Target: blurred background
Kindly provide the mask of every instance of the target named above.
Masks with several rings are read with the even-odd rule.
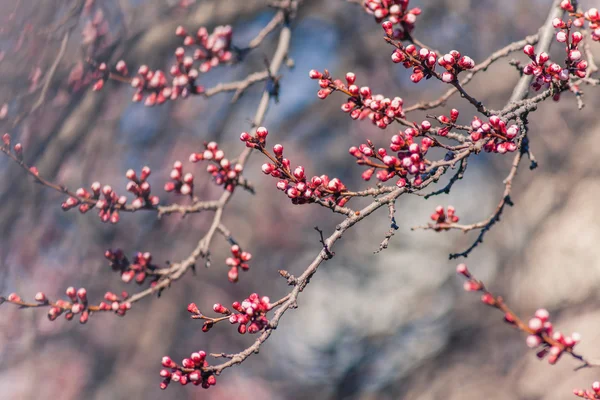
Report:
[[[454,205],[462,222],[473,223],[488,218],[500,200],[512,157],[481,155],[471,159],[465,176],[448,195],[429,198],[402,196],[396,206],[399,229],[387,250],[373,255],[389,226],[386,209],[370,217],[335,245],[336,256],[322,266],[299,300],[299,308],[288,312],[259,354],[223,374],[211,390],[174,384],[160,392],[160,358],[167,354],[178,361],[194,350],[234,353],[248,346],[255,338],[223,323],[203,334],[200,323],[190,319],[184,307],[192,301],[208,312],[215,301],[228,305],[254,292],[277,300],[289,290],[277,269],[300,275],[320,249],[315,225],[330,233],[341,218],[318,206],[294,206],[259,169],[263,159],[253,154],[245,175],[257,186],[255,196],[240,190],[229,204],[224,221],[242,246],[253,254],[250,271],[242,274],[237,285],[227,281],[228,244],[218,235],[213,242],[213,266],[188,275],[160,296],[137,303],[124,319],[110,313],[94,314],[86,325],[60,318],[51,323],[43,310],[20,310],[8,304],[0,307],[0,399],[568,399],[574,387],[587,388],[600,374],[595,370],[572,371],[578,364],[568,356],[552,367],[525,346],[525,335],[502,323],[502,315],[480,304],[478,295],[465,293],[448,254],[466,249],[478,233],[411,231],[409,227],[427,222],[436,205]],[[192,30],[200,26],[233,25],[235,44],[243,48],[273,16],[265,1],[171,0],[105,0],[91,4],[92,14],[67,19],[74,1],[0,0],[0,106],[7,104],[0,128],[24,144],[26,160],[46,177],[74,189],[99,181],[125,193],[125,170],[152,167],[151,183],[164,204],[182,200],[161,190],[175,159],[184,161],[184,170],[194,172],[200,199],[216,199],[221,192],[204,171],[204,165],[187,163],[188,154],[201,149],[203,141],[216,140],[231,158],[242,150],[239,133],[248,130],[264,85],[256,84],[233,106],[230,94],[172,102],[151,109],[131,102],[132,88],[110,81],[101,92],[92,92],[82,73],[82,60],[90,54],[113,63],[123,57],[134,71],[140,64],[166,69],[180,40],[173,34],[178,24]],[[530,117],[531,145],[540,167],[531,172],[524,163],[516,178],[512,196],[515,203],[467,260],[470,269],[525,319],[541,306],[549,309],[558,330],[583,334],[578,349],[591,358],[600,358],[600,301],[597,288],[600,283],[600,215],[597,204],[600,192],[598,93],[585,87],[586,108],[578,112],[574,96],[565,94],[559,103],[546,102]],[[367,188],[346,149],[369,138],[377,145],[386,145],[399,126],[382,131],[365,121],[353,121],[339,109],[344,96],[317,99],[318,84],[308,79],[308,70],[328,68],[335,77],[354,71],[360,85],[370,85],[375,93],[404,97],[405,104],[435,99],[447,89],[434,80],[412,85],[407,71],[392,62],[379,25],[357,5],[338,0],[305,0],[294,22],[290,55],[296,67],[282,69],[280,101],[266,115],[270,141],[283,143],[293,164],[304,164],[308,174],[339,176],[350,188]],[[120,247],[128,254],[150,250],[157,264],[185,259],[207,229],[213,213],[157,218],[149,213],[122,214],[118,225],[103,224],[95,215],[61,211],[62,195],[33,183],[19,167],[5,157],[0,157],[0,294],[16,291],[28,300],[41,290],[51,298],[63,297],[66,286],[87,287],[92,302],[108,290],[136,292],[135,284],[126,284],[108,267],[103,250]],[[444,52],[455,48],[478,62],[498,48],[535,32],[545,19],[551,1],[483,0],[410,1],[423,9],[414,34],[423,42]],[[469,92],[493,109],[503,108],[519,75],[505,58],[469,85]],[[264,57],[272,57],[278,36],[273,32],[242,64],[217,68],[200,78],[206,88],[264,69]],[[71,31],[42,104],[37,105],[43,80],[61,48],[66,28]],[[465,122],[473,116],[472,106],[455,97],[439,113],[458,107]],[[104,19],[100,27],[91,24],[99,9]],[[409,118],[419,121],[425,116],[416,112]],[[580,1],[583,8],[594,1]],[[591,46],[598,56],[600,45]]]

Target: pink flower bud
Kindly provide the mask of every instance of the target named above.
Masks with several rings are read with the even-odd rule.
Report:
[[[576,49],[574,49],[569,52],[569,59],[572,61],[576,61],[580,60],[582,55],[580,51]]]
[[[565,43],[567,40],[567,36],[566,32],[562,31],[560,31],[556,33],[556,40],[561,43]]]
[[[541,331],[543,327],[543,321],[536,317],[531,319],[530,318],[528,325],[531,330],[537,333]]]
[[[530,45],[526,45],[523,49],[524,53],[529,56],[532,57],[535,53],[534,47]]]
[[[542,339],[537,335],[529,335],[526,340],[526,343],[529,348],[535,348],[539,346],[542,342]]]
[[[466,277],[470,277],[470,273],[469,272],[466,264],[462,263],[458,265],[456,269],[457,273],[458,273],[465,276]]]
[[[309,77],[312,79],[321,79],[323,76],[323,74],[316,70],[313,69],[309,71]]]
[[[444,72],[442,75],[442,81],[448,83],[452,82],[455,79],[454,74],[453,74],[449,72]]]

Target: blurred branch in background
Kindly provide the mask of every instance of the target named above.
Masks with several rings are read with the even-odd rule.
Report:
[[[398,398],[480,398],[490,384],[501,398],[561,398],[580,383],[558,363],[556,384],[528,387],[527,382],[557,373],[526,364],[531,357],[485,314],[463,308],[443,259],[472,256],[480,274],[510,295],[519,314],[543,302],[568,327],[578,305],[594,306],[595,273],[562,272],[566,253],[569,265],[594,265],[584,257],[594,246],[579,247],[600,234],[591,231],[568,235],[569,212],[595,209],[577,196],[593,190],[596,116],[583,106],[597,99],[594,53],[600,14],[585,2],[554,1],[544,23],[539,7],[513,2],[433,2],[418,8],[406,1],[347,1],[348,7],[316,1],[231,2],[91,1],[36,6],[27,2],[0,5],[7,22],[0,32],[0,127],[6,131],[1,148],[8,162],[2,186],[0,222],[4,240],[0,248],[4,302],[0,319],[0,378],[17,398],[36,398],[38,392],[57,398],[159,398],[156,386],[147,384],[163,354],[190,354],[179,363],[164,355],[161,389],[173,382],[211,387],[224,369],[223,383],[205,394],[210,398]],[[482,301],[504,312],[506,320],[529,335],[526,343],[554,365],[562,353],[569,353],[585,367],[592,366],[589,333],[600,334],[600,317],[586,316],[585,339],[553,332],[547,309],[539,309],[526,325],[461,264],[457,270],[468,279],[464,289],[482,292]],[[47,308],[50,321],[60,316],[93,324],[94,332],[37,319],[38,315],[17,308]],[[97,267],[100,250],[125,284],[136,282],[142,288],[125,292]],[[446,193],[458,206],[437,207],[429,225],[418,225],[429,207],[423,200]],[[429,232],[404,232],[414,225],[430,232],[477,231],[474,242],[438,235],[434,247]],[[62,374],[74,377],[68,386],[46,379],[16,380],[25,369],[38,378],[52,376],[58,363]],[[473,358],[474,388],[463,388],[466,362],[450,362],[454,355]],[[168,176],[163,189],[179,200],[163,202],[151,185],[157,175]],[[524,154],[528,156],[538,178],[515,179]],[[62,196],[62,210],[97,211],[99,219],[58,212],[56,193]],[[179,160],[182,155],[208,171],[212,185]],[[511,159],[499,202],[492,199],[506,164]],[[319,87],[316,101],[306,89],[306,71]],[[201,311],[216,298],[233,306],[213,305],[214,318]],[[597,398],[596,382],[590,391],[574,390],[578,397]],[[190,276],[201,259],[206,267],[200,280]],[[114,246],[150,249],[127,256]],[[365,232],[375,229],[383,235],[378,247]],[[558,231],[560,244],[540,252]],[[268,341],[270,347],[259,361],[250,361]],[[381,147],[381,128],[389,131],[388,148]],[[504,59],[522,50],[527,62]],[[188,305],[192,321],[181,318],[182,303]],[[297,309],[294,318],[278,324],[289,309]],[[118,195],[114,188],[123,186],[134,198]],[[429,88],[446,87],[434,101]],[[348,167],[348,150],[361,170]],[[127,317],[122,325],[104,311]],[[487,54],[479,64],[466,54]],[[273,99],[278,103],[277,113],[267,113]],[[280,273],[290,289],[272,279]],[[258,335],[250,343],[237,333]],[[199,344],[216,352],[192,351]],[[20,296],[37,290],[32,302]],[[342,110],[331,98],[342,95]],[[91,180],[90,188],[70,189]],[[422,115],[443,106],[450,110]],[[210,366],[208,358],[226,359]],[[311,282],[310,296],[300,296]],[[555,39],[561,49],[549,50]],[[160,260],[173,254],[176,262]]]

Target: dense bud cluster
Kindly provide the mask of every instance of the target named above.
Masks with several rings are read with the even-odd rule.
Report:
[[[209,367],[206,358],[207,354],[203,351],[198,351],[190,354],[189,358],[184,358],[180,366],[169,357],[165,355],[162,359],[162,366],[165,368],[160,371],[160,375],[163,379],[160,385],[160,389],[166,389],[171,382],[178,382],[182,385],[192,384],[196,386],[201,386],[206,389],[216,384],[216,379],[214,374],[203,371],[203,368]]]
[[[553,330],[553,326],[549,319],[550,315],[548,311],[544,309],[538,309],[533,318],[529,319],[528,326],[531,332],[527,339],[527,346],[534,349],[541,346],[543,347],[537,354],[538,358],[543,358],[547,356],[547,359],[550,364],[555,364],[564,351],[569,351],[582,339],[578,333],[572,333],[571,336],[565,336],[561,333]],[[549,338],[554,342],[549,342]]]
[[[195,163],[202,160],[210,161],[210,163],[207,167],[207,172],[213,176],[214,181],[217,185],[222,186],[228,191],[232,192],[238,183],[244,167],[238,163],[232,163],[225,155],[224,151],[219,148],[217,142],[204,142],[205,151],[197,153],[192,153],[189,158],[191,162]]]
[[[488,139],[482,148],[487,152],[494,152],[502,154],[509,152],[513,152],[517,149],[517,145],[515,141],[519,133],[519,127],[516,125],[511,125],[507,127],[505,122],[497,116],[492,116],[489,118],[489,122],[484,122],[475,116],[472,121],[470,134],[472,141],[478,141],[482,139]]]
[[[585,12],[583,18],[589,22],[589,28],[591,32],[591,38],[595,41],[600,41],[600,11],[596,8],[591,8]]]
[[[549,56],[545,51],[536,55],[534,47],[530,45],[526,45],[522,51],[532,60],[522,68],[525,75],[531,75],[535,78],[531,85],[537,92],[544,87],[548,87],[553,83],[559,85],[570,80],[570,73],[580,77],[585,77],[588,64],[586,60],[581,60],[582,52],[576,47],[583,37],[580,32],[574,32],[569,38],[569,33],[561,30],[556,37],[559,42],[570,42],[566,48],[567,56],[567,67],[563,68],[558,64],[549,60]],[[560,27],[564,22],[559,19],[554,20],[555,26]],[[558,92],[553,99],[559,100]]]
[[[127,292],[123,291],[121,294],[121,298],[114,293],[110,292],[106,292],[104,296],[106,302],[102,301],[98,306],[98,310],[103,311],[113,311],[119,316],[125,316],[126,312],[131,309],[131,303],[126,300],[130,297]]]
[[[455,215],[455,209],[452,205],[447,207],[447,213],[441,205],[440,205],[436,207],[436,208],[434,213],[430,216],[430,219],[439,224],[444,223],[456,223],[459,221],[459,217]]]
[[[233,58],[233,53],[231,40],[233,31],[231,26],[227,25],[223,26],[216,26],[210,35],[205,27],[200,27],[195,34],[188,34],[184,28],[180,26],[176,29],[176,35],[184,38],[183,44],[184,48],[178,48],[175,53],[178,63],[171,67],[171,75],[177,76],[189,65],[191,60],[201,62],[197,70],[201,73],[206,73],[211,69],[223,63],[231,62]],[[192,56],[185,57],[181,50],[189,50],[193,51]]]
[[[233,282],[237,282],[239,277],[239,270],[240,268],[246,272],[249,268],[248,262],[252,257],[251,253],[244,251],[242,251],[239,245],[235,244],[231,248],[232,257],[228,257],[226,260],[226,264],[230,267],[228,274],[229,281]]]
[[[339,178],[330,179],[327,175],[315,176],[309,179],[306,174],[303,166],[298,166],[292,170],[290,160],[283,157],[283,146],[277,143],[273,148],[273,155],[268,152],[265,147],[268,130],[262,126],[256,129],[256,135],[253,136],[246,132],[241,133],[240,139],[245,142],[247,147],[255,148],[260,151],[272,161],[262,165],[262,171],[266,174],[278,179],[277,188],[285,193],[291,199],[293,204],[304,204],[315,201],[319,199],[342,207],[348,201],[348,197],[344,197],[346,187]]]
[[[393,63],[402,63],[405,68],[414,70],[410,77],[412,82],[416,83],[425,78],[427,79],[434,75],[436,64],[442,67],[445,71],[435,76],[444,82],[450,83],[456,80],[458,75],[461,71],[472,69],[476,64],[470,57],[461,55],[459,51],[453,50],[438,58],[438,54],[425,48],[418,49],[413,43],[405,47],[399,42],[392,43],[397,47],[391,56]],[[384,30],[387,30],[384,23]]]
[[[87,292],[85,288],[81,288],[77,290],[73,287],[66,288],[66,294],[72,302],[70,302],[58,299],[55,304],[50,308],[47,315],[50,321],[54,320],[64,313],[65,319],[68,320],[72,320],[76,314],[80,314],[79,319],[80,323],[86,323],[90,314],[88,307]],[[43,303],[47,302],[45,295],[40,292],[35,295],[36,301]]]
[[[152,264],[152,255],[148,252],[143,253],[137,252],[134,256],[131,261],[126,257],[121,249],[112,250],[110,249],[105,251],[105,257],[110,261],[110,265],[113,271],[120,271],[122,282],[129,283],[134,280],[137,284],[142,284],[148,276],[152,274],[158,267]],[[153,286],[157,281],[153,281]]]
[[[577,13],[571,1],[572,0],[564,0],[560,2],[560,7],[564,10],[570,13],[570,15],[574,16],[573,25],[579,28],[583,27],[586,20],[589,22],[589,28],[591,35],[592,40],[596,41],[600,41],[600,11],[596,8],[591,8],[583,13]]]
[[[573,392],[573,394],[581,398],[591,400],[595,400],[600,399],[600,382],[596,381],[594,382],[593,382],[591,390],[575,389]]]
[[[98,215],[103,222],[110,222],[114,224],[119,221],[119,209],[121,209],[127,204],[127,198],[124,196],[120,196],[113,190],[111,186],[107,185],[102,186],[98,181],[91,184],[91,191],[81,188],[77,189],[76,194],[77,197],[71,196],[62,203],[62,209],[66,211],[77,206],[81,213],[86,213],[93,207],[99,209]]]
[[[377,22],[380,22],[384,19],[388,19],[390,26],[390,36],[399,39],[405,39],[414,28],[417,16],[421,14],[421,8],[415,8],[409,9],[409,0],[363,0],[363,6],[367,13],[374,15]],[[396,28],[392,27],[396,24]]]
[[[132,201],[131,205],[134,209],[147,208],[151,208],[157,206],[159,203],[159,197],[151,194],[151,187],[147,179],[151,175],[151,170],[148,166],[144,166],[141,171],[139,177],[134,170],[130,169],[126,172],[126,176],[129,181],[126,188],[128,192],[133,194],[137,197]]]
[[[428,137],[423,137],[419,143],[415,137],[426,132],[432,127],[429,121],[423,121],[419,127],[416,123],[414,128],[407,128],[404,132],[400,132],[391,138],[391,142],[389,147],[395,155],[388,154],[387,150],[383,148],[376,149],[372,142],[369,140],[358,147],[354,146],[349,149],[349,153],[357,159],[357,164],[371,167],[362,173],[362,179],[369,181],[374,173],[378,181],[385,182],[396,176],[400,177],[396,183],[397,187],[404,187],[407,183],[407,178],[408,174],[416,176],[412,184],[419,185],[422,181],[421,174],[425,172],[427,168],[425,157],[430,147],[434,146],[434,141]]]
[[[192,94],[204,94],[204,87],[196,83],[198,76],[223,63],[231,62],[233,58],[233,52],[231,43],[232,33],[232,26],[217,26],[210,35],[204,26],[191,36],[181,25],[176,30],[176,35],[183,38],[183,46],[176,49],[174,54],[175,62],[170,68],[168,74],[161,70],[153,70],[146,65],[140,66],[137,71],[137,75],[130,79],[126,78],[128,74],[128,67],[122,59],[115,66],[116,73],[111,73],[105,62],[99,65],[96,72],[101,75],[92,88],[95,90],[101,90],[105,81],[112,78],[129,81],[132,87],[136,89],[132,101],[140,103],[143,99],[146,106],[160,105],[168,100],[175,100],[180,97],[184,98]],[[186,55],[186,51],[192,52]]]
[[[234,302],[231,307],[238,313],[233,313],[228,309],[217,303],[212,307],[215,312],[229,316],[229,322],[232,324],[239,324],[238,331],[241,334],[248,333],[253,334],[258,332],[267,326],[269,321],[266,317],[267,312],[272,308],[269,297],[264,296],[261,298],[258,294],[254,293],[241,302]]]
[[[168,192],[174,192],[178,194],[187,195],[192,195],[193,193],[194,178],[192,173],[183,174],[183,165],[181,161],[175,161],[172,169],[170,173],[170,177],[171,181],[167,182],[164,186],[164,190]]]
[[[330,95],[333,91],[341,91],[349,96],[347,102],[342,105],[341,109],[348,114],[353,120],[368,118],[376,125],[383,129],[397,119],[406,117],[402,109],[403,103],[402,98],[398,97],[391,99],[379,94],[373,95],[371,89],[367,86],[359,87],[356,83],[356,76],[353,72],[348,72],[345,77],[347,84],[344,84],[341,80],[332,78],[327,70],[322,73],[312,69],[309,73],[310,79],[318,79],[321,88],[318,93],[319,98],[324,99]]]

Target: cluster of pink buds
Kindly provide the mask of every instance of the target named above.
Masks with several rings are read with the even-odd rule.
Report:
[[[126,176],[129,180],[126,189],[137,197],[132,201],[131,205],[134,209],[147,208],[153,208],[159,204],[159,197],[151,194],[151,187],[147,180],[151,173],[151,169],[147,166],[144,166],[141,171],[139,177],[133,169],[129,169],[126,173]]]
[[[453,50],[439,58],[436,53],[425,48],[418,50],[416,46],[412,44],[405,47],[399,43],[394,43],[397,48],[392,54],[391,58],[394,63],[402,63],[404,67],[408,69],[412,68],[413,72],[410,77],[412,82],[417,83],[424,78],[430,78],[436,67],[436,63],[446,70],[439,76],[442,81],[448,83],[455,81],[458,74],[462,71],[472,69],[476,63],[468,56],[462,56],[460,52]],[[383,23],[384,30],[389,33],[385,23]]]
[[[456,223],[459,221],[459,217],[455,215],[455,209],[452,205],[447,207],[447,212],[445,211],[443,206],[439,205],[436,208],[434,213],[430,217],[435,223],[439,224],[452,223]]]
[[[526,341],[528,347],[535,349],[541,347],[537,354],[538,358],[542,359],[547,356],[547,359],[550,364],[555,364],[564,352],[571,352],[575,345],[580,342],[581,338],[578,333],[572,333],[571,336],[565,336],[561,333],[553,330],[553,324],[549,321],[550,315],[546,309],[538,309],[528,323],[523,322],[505,306],[501,297],[494,297],[485,287],[482,282],[474,278],[465,264],[459,264],[456,272],[468,279],[464,282],[464,289],[467,291],[479,291],[483,293],[481,299],[483,303],[496,308],[504,312],[504,318],[506,322],[529,334]]]
[[[212,68],[217,66],[222,63],[226,63],[231,61],[233,57],[231,40],[233,31],[231,26],[228,25],[224,26],[217,26],[210,35],[205,27],[199,28],[195,35],[189,35],[183,27],[179,26],[176,30],[176,35],[184,38],[183,47],[194,47],[192,56],[184,57],[183,48],[176,49],[176,55],[178,59],[178,64],[171,67],[171,74],[176,76],[186,69],[190,62],[196,61],[200,61],[201,63],[198,69],[201,74],[207,72]]]
[[[600,382],[596,381],[592,383],[592,390],[574,389],[573,393],[574,395],[584,399],[591,400],[595,400],[600,399]]]
[[[460,112],[456,109],[452,109],[449,116],[442,115],[436,118],[438,122],[444,125],[437,131],[437,135],[442,136],[447,136],[449,131],[454,125],[457,120]]]
[[[543,348],[536,354],[540,359],[546,357],[550,364],[555,364],[558,360],[564,351],[570,350],[581,340],[581,336],[577,333],[572,333],[571,336],[565,336],[558,331],[554,332],[552,323],[549,320],[550,315],[548,311],[544,309],[538,309],[533,318],[530,319],[528,323],[530,334],[527,338],[527,346],[534,349],[543,346]]]
[[[192,173],[183,174],[183,165],[181,161],[175,161],[175,162],[171,171],[170,176],[171,181],[167,182],[164,186],[164,190],[168,192],[174,192],[178,194],[187,195],[192,195],[193,189],[193,184],[194,178]]]
[[[160,376],[164,378],[160,385],[160,389],[166,389],[171,382],[178,382],[182,385],[186,385],[190,383],[196,386],[200,385],[206,389],[216,384],[216,377],[212,374],[202,370],[208,366],[206,359],[206,352],[201,351],[191,353],[190,357],[183,359],[180,366],[169,357],[165,355],[162,359],[162,366],[165,368],[160,371]]]
[[[362,179],[369,181],[374,173],[379,181],[384,182],[396,176],[400,177],[396,183],[397,187],[404,187],[407,183],[407,174],[416,175],[413,183],[418,186],[423,182],[420,174],[425,172],[427,167],[425,157],[430,147],[434,145],[434,141],[428,137],[422,137],[420,144],[415,140],[415,137],[430,130],[431,126],[431,122],[424,120],[420,126],[415,124],[415,128],[407,128],[404,132],[400,132],[391,138],[390,149],[397,155],[390,155],[385,148],[376,149],[372,142],[368,139],[366,144],[362,143],[359,147],[354,146],[349,149],[349,153],[357,159],[357,164],[371,167],[362,173]]]
[[[269,297],[264,296],[261,298],[258,294],[253,293],[242,302],[234,302],[231,307],[239,313],[231,313],[230,310],[218,303],[213,306],[214,311],[221,314],[229,315],[229,320],[231,324],[239,324],[238,331],[241,334],[248,333],[253,334],[258,332],[267,326],[269,321],[266,317],[267,312],[272,308]]]
[[[446,70],[446,71],[442,73],[442,80],[447,83],[454,81],[459,72],[472,69],[475,65],[474,61],[470,57],[466,56],[462,56],[461,53],[455,50],[453,50],[438,59],[438,64]],[[435,52],[429,52],[428,58],[430,58],[432,54],[435,55]]]
[[[198,153],[192,153],[189,158],[191,162],[195,163],[202,160],[211,161],[211,163],[207,166],[207,170],[213,177],[215,183],[220,186],[222,186],[231,193],[239,182],[240,175],[243,170],[243,166],[238,163],[232,163],[225,155],[224,151],[218,148],[218,144],[215,142],[204,143],[205,151]]]
[[[182,47],[178,47],[175,51],[176,62],[169,69],[170,78],[163,70],[152,70],[147,65],[143,65],[138,68],[136,76],[130,79],[126,77],[129,71],[125,61],[119,60],[115,67],[116,73],[111,73],[104,62],[99,65],[96,72],[101,76],[93,86],[93,90],[99,90],[103,88],[105,81],[112,78],[117,80],[128,81],[136,91],[132,99],[135,103],[143,100],[146,106],[160,105],[168,100],[175,100],[180,97],[185,98],[192,94],[204,94],[204,87],[196,83],[199,73],[206,73],[212,68],[231,61],[233,57],[231,42],[232,34],[232,26],[217,26],[210,35],[205,27],[199,28],[195,35],[189,35],[184,28],[180,26],[176,30],[176,35],[184,38]],[[186,55],[186,49],[193,47],[191,55]]]
[[[77,290],[73,287],[66,288],[66,294],[70,299],[72,303],[62,300],[57,300],[54,306],[51,307],[48,312],[48,317],[50,321],[54,320],[64,312],[65,319],[72,320],[76,314],[80,314],[79,320],[82,324],[87,322],[90,313],[88,309],[87,291],[84,287]],[[36,301],[44,303],[47,302],[46,296],[42,292],[38,292],[35,297]]]
[[[591,8],[585,12],[583,18],[590,22],[589,27],[591,33],[591,38],[595,41],[600,41],[600,11],[596,8]]]
[[[83,324],[87,322],[91,311],[88,306],[87,291],[85,288],[76,289],[73,287],[66,288],[66,294],[71,301],[68,301],[60,299],[55,302],[50,302],[43,292],[38,292],[35,296],[36,305],[24,302],[18,294],[12,293],[5,299],[0,297],[0,303],[4,301],[25,307],[34,307],[49,306],[50,308],[47,315],[50,321],[56,320],[60,315],[64,313],[65,319],[70,321],[74,318],[76,314],[80,314],[79,321]],[[93,309],[97,307],[90,307]]]
[[[324,99],[330,95],[333,91],[341,91],[349,96],[347,102],[341,105],[341,109],[348,114],[353,120],[368,118],[376,125],[383,129],[393,122],[397,118],[404,118],[403,105],[403,99],[399,97],[392,99],[387,98],[380,94],[373,95],[371,89],[367,86],[359,87],[356,83],[356,75],[350,71],[345,76],[347,85],[338,79],[333,79],[327,70],[322,73],[313,69],[309,73],[310,79],[318,79],[321,88],[318,93],[319,98]]]
[[[392,25],[399,25],[389,35],[397,39],[405,39],[414,28],[417,16],[421,14],[421,8],[415,8],[409,9],[409,0],[363,0],[363,6],[366,11],[374,16],[377,22],[381,22],[382,20],[387,18],[390,24],[390,30]]]
[[[280,143],[273,146],[273,156],[265,148],[268,131],[265,127],[259,127],[256,131],[256,135],[253,136],[246,132],[241,133],[240,139],[245,142],[247,147],[255,148],[260,151],[272,161],[262,165],[262,171],[266,174],[278,179],[277,188],[285,193],[291,199],[293,204],[305,204],[320,199],[339,206],[345,205],[349,197],[343,197],[346,187],[339,178],[330,179],[327,175],[315,176],[309,179],[306,174],[303,166],[298,166],[292,172],[290,160],[283,157],[284,148]]]
[[[560,5],[563,10],[567,11],[576,18],[573,21],[573,25],[579,28],[583,27],[586,20],[590,23],[589,27],[591,34],[592,39],[596,41],[600,41],[600,11],[596,8],[591,8],[583,13],[577,13],[574,6],[572,5],[571,0],[563,0]]]
[[[471,123],[471,129],[470,136],[473,141],[478,141],[482,139],[488,139],[483,148],[487,152],[494,152],[502,154],[509,152],[513,152],[518,148],[515,139],[519,133],[519,127],[516,125],[506,126],[506,123],[497,116],[491,116],[486,124],[477,117],[474,117]]]
[[[559,64],[549,61],[549,55],[544,52],[536,55],[534,47],[530,45],[525,46],[523,51],[532,60],[523,69],[524,75],[533,75],[535,78],[531,85],[536,91],[549,86],[553,83],[560,84],[569,80],[570,72],[579,77],[585,77],[588,65],[586,60],[581,60],[582,54],[577,45],[583,37],[579,32],[574,32],[569,39],[569,33],[560,30],[557,35],[557,41],[570,42],[567,48],[567,67],[563,68]],[[556,19],[554,23],[559,25],[563,23],[560,19]],[[559,94],[555,94],[554,100],[559,100]]]
[[[105,301],[103,301],[98,305],[97,309],[100,311],[111,311],[115,312],[119,316],[125,316],[126,312],[131,309],[131,303],[126,300],[130,297],[127,292],[123,291],[121,295],[121,299],[114,293],[110,292],[106,292],[104,296]]]
[[[112,270],[121,272],[121,278],[126,284],[134,280],[137,284],[142,284],[148,276],[150,274],[159,267],[152,264],[152,255],[148,252],[143,253],[139,252],[136,253],[131,261],[126,257],[121,249],[112,250],[110,249],[105,251],[105,257],[109,260]]]
[[[120,316],[124,316],[127,310],[131,309],[131,303],[127,301],[128,295],[125,291],[122,294],[122,302],[118,296],[110,292],[106,292],[104,297],[107,302],[102,301],[97,305],[88,305],[87,292],[85,288],[76,289],[73,287],[66,288],[66,295],[69,297],[70,301],[60,299],[54,302],[49,301],[44,292],[39,292],[34,296],[36,303],[30,303],[24,302],[20,296],[13,292],[5,298],[0,296],[0,304],[6,301],[25,308],[44,307],[49,307],[48,316],[49,320],[53,321],[63,314],[67,320],[72,320],[78,313],[80,323],[85,324],[93,312],[106,311],[113,311]]]
[[[250,252],[242,251],[239,245],[235,244],[231,248],[232,257],[228,257],[226,260],[226,264],[230,267],[228,274],[229,281],[233,282],[237,282],[239,277],[239,270],[240,268],[246,272],[249,268],[248,262],[252,256]]]
[[[118,196],[116,192],[108,185],[103,186],[98,182],[94,182],[91,186],[91,192],[83,188],[79,188],[75,193],[77,197],[72,196],[62,203],[62,208],[66,211],[77,206],[81,213],[85,213],[90,210],[94,206],[99,209],[99,216],[102,222],[109,222],[116,224],[119,220],[119,214],[118,210],[124,207],[127,201],[126,196]]]
[[[410,77],[412,82],[417,83],[424,78],[431,78],[431,72],[435,67],[437,59],[436,53],[424,48],[418,51],[415,45],[411,44],[405,47],[398,43],[398,48],[393,52],[391,58],[394,63],[402,63],[404,67],[408,69],[412,68],[413,72]],[[384,22],[384,30],[389,31]]]

